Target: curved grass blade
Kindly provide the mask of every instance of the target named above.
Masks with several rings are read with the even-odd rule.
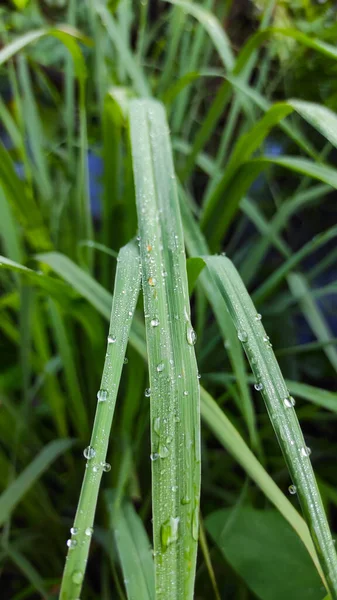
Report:
[[[288,284],[293,295],[299,303],[302,309],[303,314],[317,338],[321,342],[329,342],[333,335],[328,324],[312,296],[311,291],[304,277],[298,273],[291,273],[288,277]],[[337,351],[335,347],[331,345],[325,345],[323,349],[331,364],[337,373]]]
[[[200,489],[200,448],[199,389],[194,348],[195,336],[190,320],[190,311],[183,234],[167,124],[162,105],[153,101],[136,101],[130,104],[130,123],[134,174],[139,225],[140,243],[151,395],[151,435],[153,522],[157,598],[189,600],[193,597],[198,534],[199,499]]]
[[[108,320],[111,314],[112,295],[89,274],[63,254],[56,252],[35,255],[36,259],[48,265],[75,290],[89,302],[104,318]],[[130,338],[130,342],[145,360],[147,357],[145,341],[144,326],[140,319],[136,314],[131,327]]]
[[[79,597],[83,581],[93,529],[93,524],[100,484],[103,471],[109,470],[109,465],[105,462],[118,389],[133,315],[138,297],[140,285],[140,274],[138,250],[134,243],[130,243],[120,250],[115,282],[107,349],[100,389],[97,395],[98,401],[90,444],[84,451],[87,462],[81,491],[71,536],[67,543],[69,549],[63,576],[60,595],[60,600],[73,600]]]
[[[54,440],[44,447],[38,455],[34,459],[5,490],[0,497],[0,526],[6,521],[16,506],[27,492],[34,484],[54,460],[63,453],[70,448],[74,441],[67,439],[61,440]]]
[[[145,77],[141,66],[137,62],[120,29],[114,18],[110,13],[107,7],[100,3],[97,3],[96,10],[100,17],[108,34],[116,48],[120,59],[134,86],[138,94],[145,97],[150,96],[150,92],[147,81]]]
[[[256,378],[256,389],[261,391],[273,426],[294,484],[314,542],[320,562],[333,598],[337,598],[337,556],[310,460],[310,449],[306,446],[298,420],[293,406],[293,402],[283,378],[269,341],[260,319],[240,277],[230,260],[224,257],[206,257],[205,261],[222,294],[232,318]]]
[[[186,12],[193,16],[202,24],[212,40],[214,45],[215,46],[224,65],[229,72],[234,68],[234,56],[231,47],[230,41],[220,23],[216,17],[212,13],[201,6],[195,3],[182,0],[165,0],[172,4],[179,6]]]
[[[306,523],[264,468],[249,448],[244,440],[225,414],[219,407],[215,401],[205,389],[201,387],[201,414],[203,420],[223,446],[237,461],[270,501],[279,511],[296,532],[307,549],[324,583],[325,581],[324,576],[319,563],[315,548]]]
[[[155,600],[154,565],[150,544],[143,523],[130,502],[125,502],[120,506],[116,506],[110,493],[107,496],[111,527],[114,532],[116,544],[122,568],[127,594],[128,600]]]
[[[259,441],[256,428],[256,422],[254,409],[248,386],[246,380],[245,363],[241,345],[236,335],[234,327],[229,316],[224,318],[224,302],[218,289],[207,269],[204,269],[200,274],[200,282],[212,307],[218,323],[224,341],[229,343],[228,351],[233,370],[236,375],[238,388],[240,392],[240,409],[246,421],[252,445],[255,449],[259,447]],[[193,216],[182,188],[180,188],[180,192],[181,202],[180,203],[185,235],[186,246],[190,256],[195,257],[208,254],[209,250],[205,238],[197,225]]]
[[[218,205],[222,200],[225,194],[232,201],[229,191],[231,185],[235,185],[236,181],[240,177],[239,170],[251,157],[264,141],[272,128],[279,124],[290,114],[295,110],[323,135],[335,144],[337,140],[337,116],[330,110],[313,103],[306,103],[295,100],[277,103],[270,107],[261,119],[245,134],[240,137],[230,157],[223,175],[218,183],[205,200],[202,216],[202,226],[205,227],[209,221],[212,226],[212,219],[218,220]],[[310,163],[312,167],[312,176],[332,185],[332,181],[336,181],[336,172],[327,166]],[[294,156],[292,168],[288,157],[275,158],[276,163],[284,165],[291,169],[304,173],[308,171],[308,161]],[[220,234],[217,234],[216,241],[220,240]]]
[[[253,300],[257,303],[263,302],[280,284],[290,271],[294,270],[297,265],[306,257],[326,243],[337,236],[337,226],[335,226],[322,233],[318,234],[298,251],[295,253],[287,260],[261,285],[253,295]]]

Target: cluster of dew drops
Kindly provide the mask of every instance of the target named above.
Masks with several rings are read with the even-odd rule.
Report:
[[[72,537],[68,539],[66,543],[69,549],[74,549],[78,544],[76,537],[79,533],[79,529],[73,526],[70,531]],[[96,451],[94,447],[89,445],[84,449],[83,454],[87,461],[87,468],[90,461],[96,457]],[[111,469],[111,465],[107,462],[101,461],[100,464],[94,464],[92,468],[93,473],[97,473],[101,470],[108,473]],[[97,399],[98,403],[103,403],[108,400],[109,392],[105,389],[100,389],[97,393]],[[79,571],[75,571],[72,578],[74,583],[80,584],[83,578],[83,573]],[[84,532],[87,537],[91,537],[93,533],[93,527],[87,527]],[[108,335],[108,344],[114,344],[117,338],[113,335]],[[127,364],[127,359],[124,359],[124,364]]]
[[[294,398],[290,395],[289,395],[283,399],[284,406],[288,409],[294,408],[296,403]],[[248,343],[248,335],[246,331],[242,330],[238,330],[237,334],[240,341],[244,344]],[[304,446],[299,449],[300,456],[303,458],[309,457],[311,453],[311,449],[307,446]],[[264,385],[261,381],[257,381],[254,385],[255,390],[262,392],[264,389]],[[295,495],[297,492],[297,487],[293,484],[288,487],[288,490],[291,495]],[[269,336],[265,335],[263,336],[263,340],[268,348],[272,348]],[[259,312],[255,316],[255,321],[259,322],[262,320],[262,316]]]
[[[186,329],[186,337],[187,343],[191,346],[195,346],[197,339],[197,335],[192,326],[188,321]],[[152,462],[160,458],[164,458],[169,454],[162,450],[166,449],[164,445],[159,453],[153,453],[149,456]],[[160,322],[156,316],[151,319],[150,323],[151,327],[155,328],[159,326]],[[165,364],[161,361],[156,367],[156,371],[159,373],[163,372],[165,368]],[[146,388],[144,393],[145,397],[150,398],[151,396],[151,387]],[[189,390],[184,390],[183,394],[186,398],[189,394]],[[198,373],[196,378],[200,379],[201,375]]]

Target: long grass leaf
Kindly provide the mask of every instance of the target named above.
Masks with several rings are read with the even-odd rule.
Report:
[[[153,483],[152,487],[153,525],[157,596],[169,599],[183,598],[187,600],[193,598],[198,531],[200,476],[200,444],[199,389],[194,348],[195,336],[191,323],[183,235],[167,124],[162,106],[152,101],[132,101],[130,111],[131,137],[139,228],[151,395],[151,450]]]
[[[72,445],[73,441],[68,439],[54,440],[44,447],[41,451],[33,460],[5,490],[0,497],[0,525],[3,525],[17,505],[28,491],[47,469],[53,461],[54,461]]]
[[[130,502],[126,502],[116,508],[111,495],[107,495],[108,506],[110,514],[110,522],[115,536],[115,540],[121,564],[127,593],[128,600],[155,600],[154,563],[149,540],[142,521],[136,512],[133,506]]]
[[[321,576],[324,581],[324,577],[320,567],[315,548],[308,528],[305,522],[271,477],[265,470],[223,411],[219,407],[215,401],[205,389],[201,387],[201,412],[203,420],[226,450],[233,456],[251,478],[260,488],[273,505],[274,505],[295,530],[307,549]]]
[[[332,595],[337,599],[337,558],[322,502],[309,457],[310,451],[306,446],[288,390],[277,363],[268,338],[253,304],[235,268],[229,259],[222,257],[212,257],[204,259],[217,283],[226,303],[256,378],[256,389],[262,393],[274,429],[299,497],[318,555]]]
[[[118,25],[114,17],[109,12],[107,7],[100,3],[97,3],[96,9],[108,33],[108,34],[116,48],[120,59],[134,86],[139,95],[146,97],[150,95],[150,91],[148,85],[147,80],[144,75],[142,67],[137,62],[131,50],[122,34]]]
[[[60,595],[60,600],[72,600],[79,597],[83,581],[93,529],[94,519],[100,484],[103,472],[109,470],[110,466],[105,462],[116,401],[132,319],[138,297],[140,285],[140,274],[138,250],[134,243],[130,243],[120,250],[115,283],[106,355],[100,389],[97,395],[97,407],[90,444],[84,451],[84,455],[87,460],[83,482],[75,518],[68,543],[68,553],[63,576]]]

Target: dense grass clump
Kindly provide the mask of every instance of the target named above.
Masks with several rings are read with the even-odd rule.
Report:
[[[272,0],[256,3],[171,0],[164,2],[52,2],[16,0],[2,7],[0,168],[1,386],[0,510],[2,599],[190,600],[194,599],[337,600],[336,512],[335,427],[337,396],[333,388],[337,370],[335,154],[337,146],[336,93],[333,76],[337,58],[333,2],[312,6]]]

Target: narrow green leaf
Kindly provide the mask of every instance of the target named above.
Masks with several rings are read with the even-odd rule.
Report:
[[[74,441],[67,439],[62,440],[55,440],[51,442],[41,450],[39,454],[33,460],[7,488],[0,497],[0,525],[3,525],[17,505],[27,492],[48,468],[51,463],[67,450],[68,450]]]
[[[35,257],[37,260],[49,266],[72,287],[85,298],[103,315],[107,318],[110,318],[112,295],[86,272],[74,263],[66,256],[57,252],[48,252],[50,253],[39,254]]]
[[[240,408],[245,419],[253,447],[258,448],[258,438],[256,430],[256,426],[254,409],[246,380],[245,367],[243,353],[241,346],[230,318],[226,313],[224,301],[208,270],[204,269],[200,274],[200,282],[211,305],[219,325],[224,342],[227,343],[229,356],[234,371],[237,377],[237,382],[241,397]],[[180,203],[185,235],[186,246],[191,257],[209,254],[209,252],[206,241],[196,223],[189,207],[184,192],[180,188]]]
[[[155,600],[154,566],[151,547],[145,528],[141,519],[130,502],[126,502],[118,507],[114,504],[112,496],[107,494],[108,508],[110,515],[110,526],[114,532],[116,544],[122,568],[128,600]]]
[[[111,39],[117,50],[119,57],[135,88],[139,95],[144,96],[149,96],[150,94],[147,81],[145,77],[141,66],[137,62],[120,29],[114,18],[102,3],[97,3],[96,9]]]
[[[68,544],[68,553],[63,576],[60,595],[60,600],[72,600],[79,597],[84,577],[89,551],[100,484],[103,472],[110,468],[106,461],[109,438],[129,334],[132,320],[138,297],[140,285],[140,274],[138,250],[134,243],[130,243],[120,250],[116,275],[106,355],[100,388],[97,394],[97,406],[90,444],[85,450],[84,455],[87,460],[80,497],[73,526]]]
[[[130,119],[132,150],[139,228],[151,395],[151,448],[153,481],[152,486],[153,525],[157,596],[165,592],[166,599],[183,598],[187,600],[193,598],[198,531],[200,478],[200,448],[199,389],[194,349],[195,335],[191,324],[183,234],[167,124],[162,106],[154,101],[132,101],[130,108]]]
[[[307,284],[304,277],[297,273],[293,273],[288,276],[288,283],[293,294],[301,306],[303,313],[311,328],[320,342],[328,342],[333,336],[329,326],[317,305],[311,295],[309,286]],[[337,372],[337,350],[334,346],[326,345],[322,348],[336,372]]]
[[[253,300],[257,303],[263,302],[277,287],[281,283],[291,270],[292,270],[306,257],[337,236],[337,226],[335,226],[322,233],[317,235],[300,249],[300,250],[296,252],[276,270],[272,274],[253,294]]]
[[[224,413],[204,388],[201,388],[201,412],[203,420],[226,450],[233,456],[251,478],[260,488],[270,501],[279,511],[290,524],[300,538],[307,549],[323,581],[324,577],[322,572],[309,530],[305,522],[288,499],[282,492],[249,448],[238,432]]]
[[[337,597],[337,558],[336,553],[309,456],[310,452],[305,443],[293,406],[293,402],[281,373],[262,323],[238,273],[230,261],[224,257],[206,257],[205,261],[222,294],[232,318],[256,379],[256,387],[262,394],[274,429],[295,486],[314,541],[321,565],[333,597]]]
[[[186,263],[187,269],[188,282],[189,294],[191,295],[193,291],[196,284],[198,278],[202,270],[204,269],[205,265],[204,261],[198,257],[191,258],[187,259],[187,265]]]
[[[205,28],[213,42],[226,69],[231,71],[234,65],[234,58],[230,42],[225,32],[217,18],[209,11],[204,8],[199,4],[182,0],[165,0],[182,8],[186,12],[195,17]]]

